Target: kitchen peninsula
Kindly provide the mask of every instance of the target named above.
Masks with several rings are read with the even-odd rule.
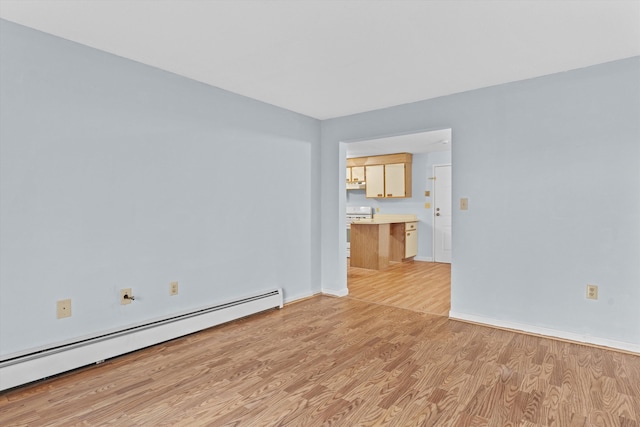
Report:
[[[351,243],[350,266],[379,270],[387,268],[390,262],[401,262],[413,260],[413,257],[417,255],[417,215],[375,215],[373,219],[356,221],[351,224]]]

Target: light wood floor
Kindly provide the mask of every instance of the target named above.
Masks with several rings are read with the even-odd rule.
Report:
[[[347,280],[350,298],[427,313],[445,316],[449,316],[451,294],[450,289],[451,265],[439,263],[417,261],[401,263],[392,263],[390,267],[379,271],[354,267],[350,267],[348,260],[348,275]]]
[[[606,426],[637,427],[640,423],[640,357],[626,354],[453,321],[444,317],[348,298],[319,296],[133,353],[76,372],[0,394],[0,426],[86,425],[145,426],[392,426]]]

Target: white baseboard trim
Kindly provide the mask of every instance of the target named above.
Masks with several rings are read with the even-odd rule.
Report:
[[[324,294],[340,297],[343,297],[348,295],[348,290],[347,288],[340,290],[335,290],[326,288],[322,288],[321,292]]]
[[[190,311],[103,334],[39,351],[8,357],[0,362],[0,390],[5,390],[124,354],[202,330],[273,308],[283,308],[282,288],[271,291]]]
[[[487,317],[451,311],[449,311],[449,319],[466,321],[491,326],[544,336],[581,343],[612,348],[629,352],[640,354],[640,345],[587,335],[540,327],[522,323],[500,320]]]
[[[293,297],[285,297],[283,300],[283,304],[287,304],[311,297],[317,294],[318,293],[311,292],[307,292],[309,293],[304,293],[300,295],[297,295]]]
[[[432,257],[428,257],[416,256],[415,255],[414,260],[418,261],[429,262],[433,262],[433,258]]]

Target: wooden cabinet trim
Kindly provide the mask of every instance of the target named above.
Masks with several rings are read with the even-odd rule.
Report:
[[[348,157],[346,167],[360,166],[365,166],[380,165],[398,163],[412,163],[412,153],[395,153],[397,154],[392,154],[373,156],[353,158],[349,158]]]

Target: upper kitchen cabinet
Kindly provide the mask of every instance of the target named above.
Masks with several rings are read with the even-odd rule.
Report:
[[[371,198],[406,198],[411,196],[412,155],[408,153],[393,154],[347,159],[347,165],[351,165],[351,175],[353,180],[354,169],[364,167],[364,177],[366,177],[366,197]]]
[[[393,164],[366,166],[366,174],[368,178],[366,189],[366,197],[373,198],[402,198],[411,197],[411,169],[410,164],[399,163]]]
[[[366,176],[368,177],[368,181],[366,185],[366,197],[371,198],[379,198],[384,197],[385,186],[384,183],[384,165],[374,165],[370,166],[366,166],[365,169]]]
[[[359,183],[361,182],[365,182],[365,166],[348,166],[346,169],[346,182],[350,183],[351,182]]]
[[[351,176],[352,182],[365,182],[365,167],[363,166],[354,166],[352,167],[351,168]]]
[[[385,179],[384,178],[385,188],[385,197],[409,197],[411,195],[407,196],[407,180],[411,183],[411,175],[406,175],[407,164],[403,163],[399,163],[395,164],[390,164],[384,165]]]
[[[358,190],[365,189],[365,166],[347,166],[346,171],[346,190]]]

